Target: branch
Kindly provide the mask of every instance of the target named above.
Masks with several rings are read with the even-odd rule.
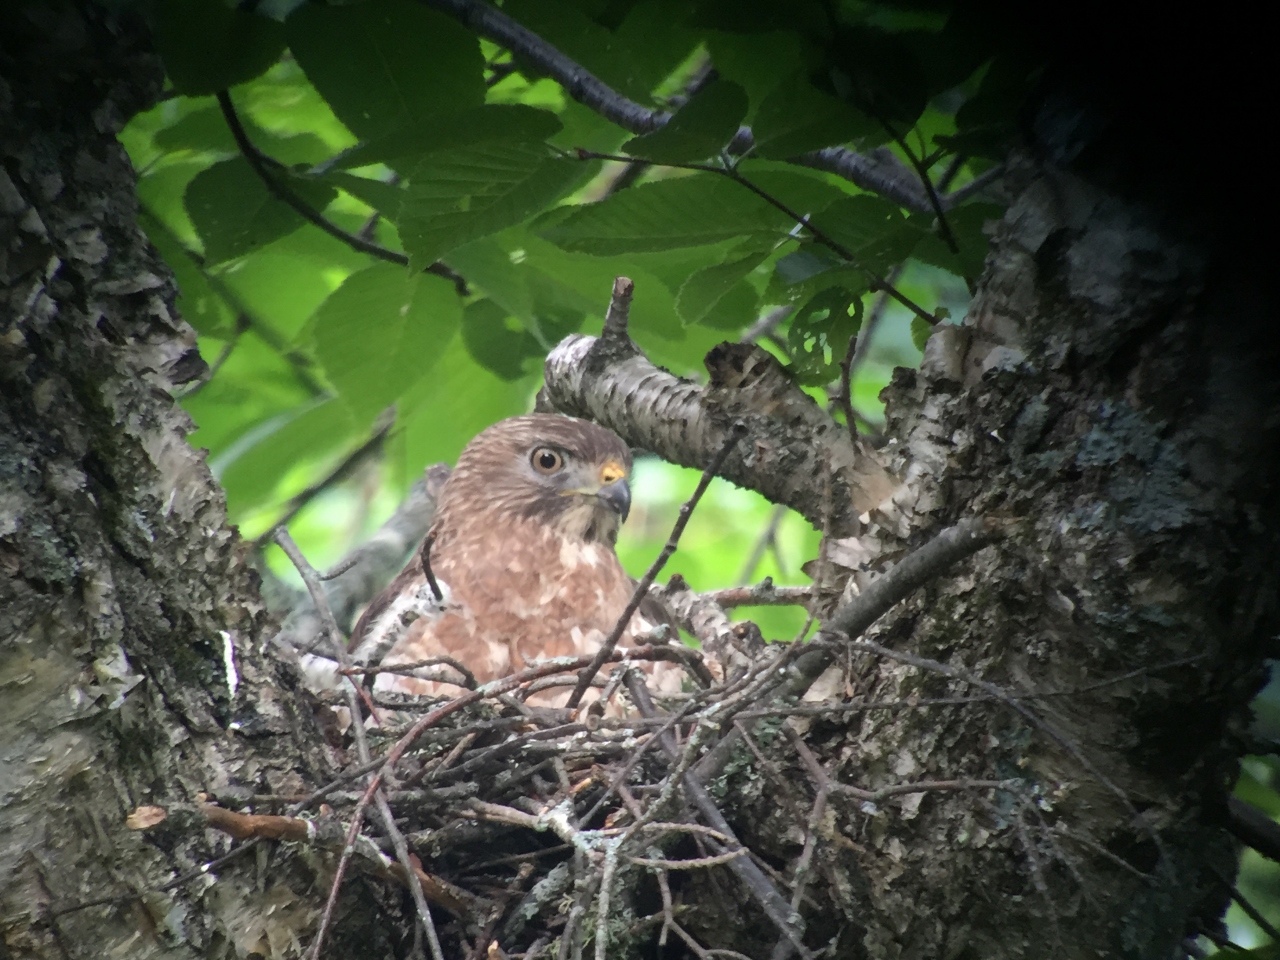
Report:
[[[1239,840],[1273,861],[1280,862],[1280,824],[1256,807],[1232,795],[1227,801],[1227,825],[1231,833]]]
[[[406,255],[388,249],[355,234],[349,233],[327,219],[286,186],[268,167],[280,167],[279,163],[258,149],[250,140],[227,91],[223,90],[216,94],[221,111],[239,150],[271,194],[291,208],[310,223],[351,248],[384,261],[408,267],[410,261]],[[469,291],[465,279],[442,263],[437,262],[426,266],[425,271],[442,277],[453,283],[459,296],[469,296]]]
[[[414,484],[395,512],[368,541],[345,556],[336,566],[342,572],[326,579],[324,593],[338,623],[349,624],[354,620],[356,612],[390,581],[403,565],[406,557],[425,535],[433,518],[438,494],[450,470],[442,463],[428,468],[423,479]],[[311,646],[324,627],[313,601],[309,597],[292,608],[274,641],[302,650]]]
[[[836,537],[858,532],[858,515],[880,506],[899,486],[873,449],[859,438],[854,438],[791,380],[777,359],[755,345],[722,343],[705,358],[711,381],[706,388],[655,367],[631,341],[624,326],[607,325],[600,338],[571,334],[547,356],[542,402],[565,413],[592,419],[615,430],[631,445],[653,451],[677,464],[701,469],[724,447],[737,420],[746,424],[749,440],[732,448],[719,475],[738,485],[759,491],[771,501],[789,506]],[[829,500],[814,481],[830,478]]]
[[[473,32],[505,48],[559,83],[570,97],[620,127],[635,134],[649,134],[665,126],[673,114],[648,108],[623,96],[552,45],[496,8],[478,0],[421,0],[427,6],[453,17]],[[867,157],[842,147],[831,147],[792,158],[794,163],[837,174],[861,188],[882,195],[907,208],[922,214],[933,210],[920,182],[886,150]],[[728,147],[733,155],[746,155],[754,148],[754,137],[750,128],[741,127]]]

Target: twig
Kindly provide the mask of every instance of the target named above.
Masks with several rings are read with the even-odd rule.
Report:
[[[759,903],[767,916],[794,945],[802,957],[808,958],[813,955],[803,944],[799,933],[793,925],[788,904],[774,886],[750,858],[743,857],[730,861],[730,866]],[[693,770],[688,770],[680,777],[690,801],[706,820],[708,825],[727,836],[735,846],[742,846],[733,831]],[[628,686],[634,702],[642,715],[650,716],[655,712],[648,689],[635,673],[628,674]],[[660,744],[672,759],[676,759],[679,752],[671,736],[666,733],[659,738]],[[713,853],[724,852],[720,845],[709,839]]]
[[[806,586],[775,586],[771,578],[767,577],[758,584],[750,587],[735,587],[712,591],[701,595],[706,599],[727,609],[742,606],[771,606],[806,605],[813,599],[813,588]]]
[[[1252,921],[1276,944],[1280,944],[1280,930],[1243,896],[1235,885],[1226,881],[1215,868],[1214,872],[1227,887],[1231,898]]]
[[[462,686],[468,689],[475,689],[478,684],[474,675],[461,661],[446,655],[439,655],[420,660],[391,666],[364,666],[354,665],[350,668],[339,671],[346,674],[367,676],[381,674],[408,675],[419,669],[439,665],[446,665],[457,671],[463,678]]]
[[[845,414],[847,427],[852,441],[857,442],[857,432],[855,414],[851,399],[851,386],[853,366],[860,335],[855,334],[850,337],[844,356],[839,363],[840,373],[838,391],[835,398],[835,404]]]
[[[730,435],[703,474],[690,499],[681,506],[677,520],[666,543],[637,585],[630,600],[588,667],[581,672],[577,685],[565,705],[569,710],[577,707],[595,675],[613,653],[618,641],[646,596],[656,577],[675,550],[694,509],[733,448],[747,432],[745,424],[736,420],[730,430]],[[619,314],[625,330],[625,312],[630,299],[631,285],[629,280],[625,285],[615,284],[615,296],[609,310],[615,325],[619,322],[616,318]],[[610,324],[610,318],[606,316],[606,329]]]
[[[777,558],[777,548],[776,535],[787,508],[782,505],[775,505],[771,512],[770,517],[764,529],[753,546],[752,552],[745,562],[742,570],[737,578],[739,583],[745,583],[753,578],[757,567],[768,549],[773,548]],[[780,571],[782,564],[778,564]]]
[[[923,160],[912,151],[901,134],[887,121],[880,117],[876,117],[903,152],[919,177],[937,222],[940,237],[952,253],[957,253],[959,248],[954,235],[946,219],[943,205],[928,173],[928,169]]]
[[[222,90],[216,94],[220,109],[240,152],[271,194],[291,208],[310,223],[353,249],[389,263],[409,266],[409,257],[342,229],[314,209],[274,175],[268,167],[281,166],[257,148],[251,141],[234,107],[228,91]],[[466,279],[442,263],[436,262],[426,266],[425,271],[442,277],[453,283],[459,296],[469,296]]]
[[[761,317],[746,330],[739,341],[745,343],[753,343],[769,335],[794,312],[794,306],[780,306],[773,309]]]
[[[1006,172],[1005,164],[998,164],[979,175],[968,183],[949,194],[943,200],[944,208],[950,210],[972,196],[981,192],[1003,177]]]
[[[682,860],[676,860],[635,857],[628,858],[632,864],[662,870],[688,870],[708,868],[726,864],[748,852],[743,846],[722,854],[713,856]]]
[[[430,552],[434,542],[435,536],[434,532],[425,537],[421,551],[421,566],[426,580],[437,603],[443,601],[443,594],[435,577],[430,562]]]
[[[398,859],[406,874],[407,881],[434,959],[444,960],[436,930],[403,835],[398,828],[386,797],[378,785],[379,777],[374,776],[365,795],[374,800],[384,828],[392,840]],[[277,527],[274,534],[275,541],[294,564],[306,585],[328,634],[333,656],[344,670],[350,670],[352,666],[343,637],[330,608],[324,588],[316,571],[305,558],[284,527]],[[351,719],[351,728],[362,764],[372,762],[360,708],[360,687],[349,677],[345,687]],[[363,798],[357,809],[343,854],[345,859],[359,829],[365,802]],[[325,914],[330,916],[341,878],[340,872],[335,876]],[[318,958],[324,939],[323,923],[312,945],[312,960]]]

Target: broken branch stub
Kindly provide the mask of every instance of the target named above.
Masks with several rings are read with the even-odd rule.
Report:
[[[728,456],[719,475],[799,512],[818,528],[838,537],[857,533],[859,515],[877,508],[899,485],[872,447],[853,438],[789,377],[780,363],[763,349],[749,344],[723,342],[705,357],[710,383],[705,387],[655,366],[628,336],[622,296],[630,300],[631,282],[619,277],[608,322],[600,338],[577,334],[567,337],[549,354],[545,366],[544,400],[562,413],[590,418],[616,431],[631,445],[648,449],[681,466],[701,468],[724,446],[737,420],[746,424],[749,434]]]

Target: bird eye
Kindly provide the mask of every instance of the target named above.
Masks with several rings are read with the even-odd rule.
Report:
[[[563,468],[563,456],[558,452],[548,447],[542,447],[534,450],[531,459],[532,466],[540,473],[551,474]]]

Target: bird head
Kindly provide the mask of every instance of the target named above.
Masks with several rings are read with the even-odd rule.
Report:
[[[630,508],[631,498],[628,480],[632,464],[631,453],[622,439],[611,431],[587,421],[555,415],[536,414],[503,420],[482,432],[464,450],[442,496],[442,513],[453,489],[484,490],[486,512],[496,514],[495,522],[501,522],[501,516],[539,519],[570,540],[613,544]]]

